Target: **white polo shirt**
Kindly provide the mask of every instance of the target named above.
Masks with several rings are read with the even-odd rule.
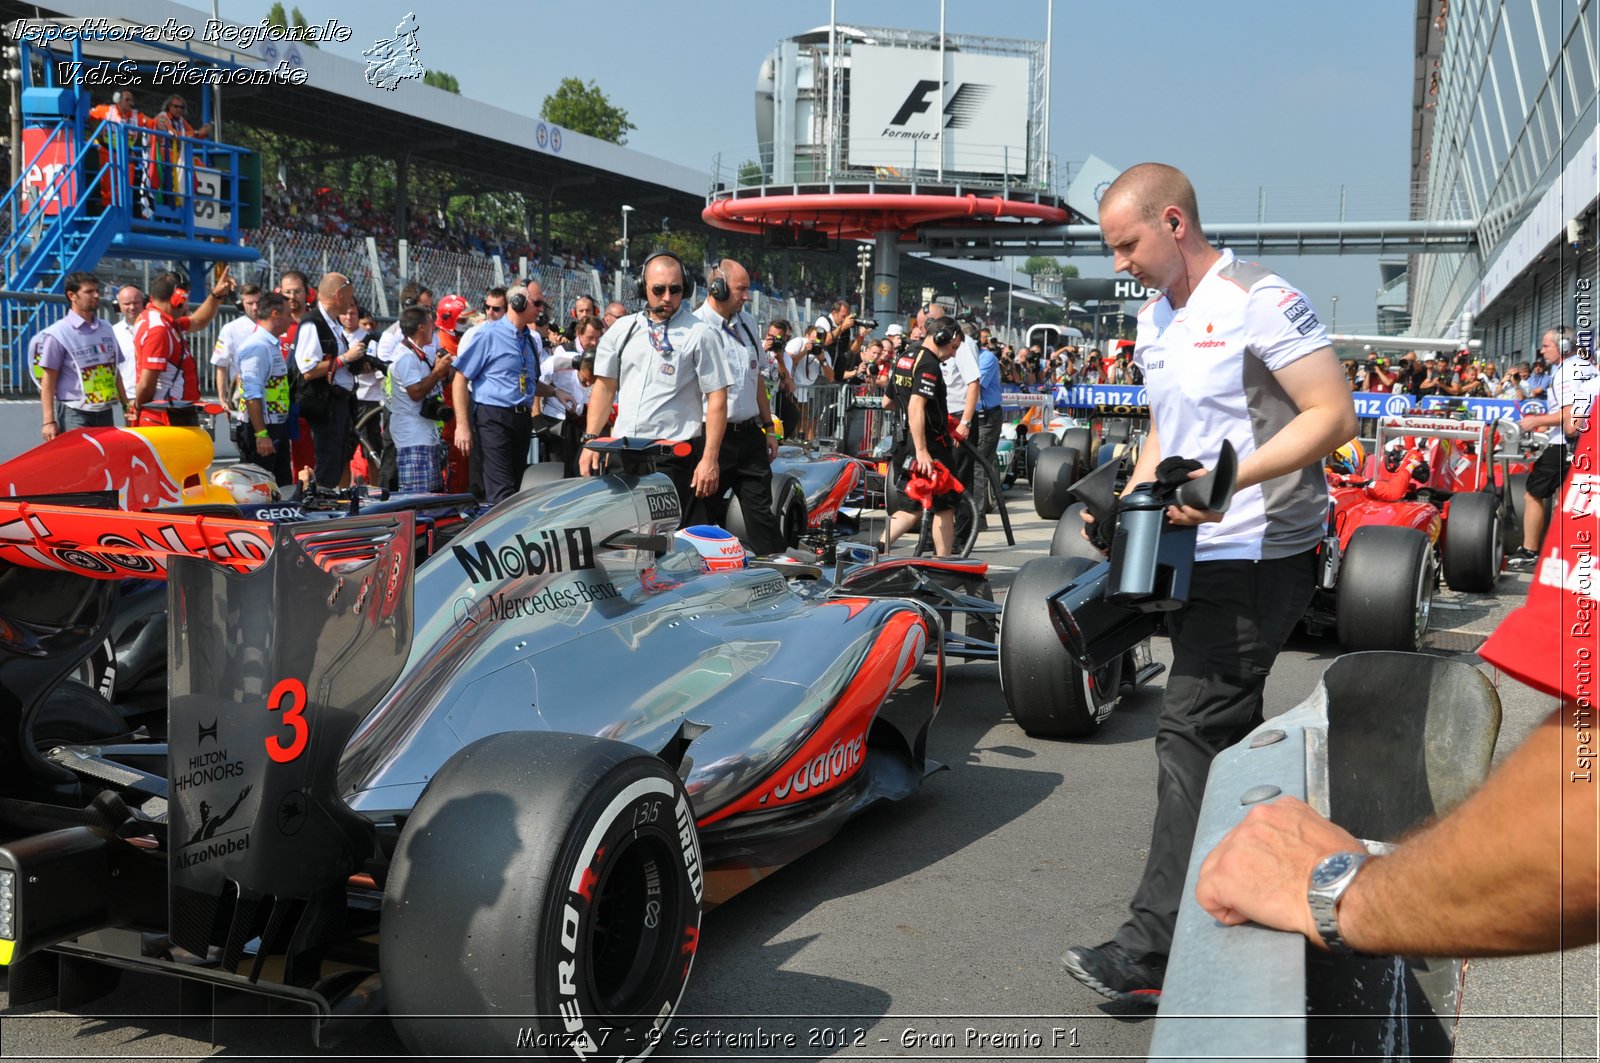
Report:
[[[616,436],[639,436],[657,439],[688,440],[703,434],[704,397],[727,386],[727,374],[718,339],[692,312],[682,307],[663,328],[642,312],[617,321],[602,337],[596,353],[595,376],[618,379],[617,418],[613,431]]]
[[[728,382],[727,419],[730,424],[743,422],[760,416],[756,390],[761,387],[760,368],[763,353],[759,344],[752,339],[757,334],[753,320],[742,310],[730,320],[725,320],[707,299],[694,313],[716,337],[725,362]]]
[[[1182,456],[1212,468],[1226,438],[1243,461],[1300,412],[1272,374],[1331,343],[1307,298],[1284,280],[1258,264],[1239,261],[1226,249],[1195,288],[1186,306],[1175,311],[1164,295],[1146,304],[1139,312],[1134,362],[1142,369],[1163,457]],[[1326,523],[1328,492],[1319,461],[1300,471],[1237,492],[1223,521],[1198,526],[1197,560],[1264,560],[1294,555],[1317,545]]]
[[[1579,417],[1586,415],[1600,385],[1600,375],[1593,359],[1580,358],[1578,352],[1574,351],[1563,358],[1554,370],[1546,396],[1547,412],[1555,413],[1570,405],[1576,406]],[[1548,430],[1546,437],[1550,444],[1565,444],[1564,426],[1557,424]]]
[[[959,346],[954,357],[944,360],[940,366],[946,383],[948,400],[951,407],[950,412],[955,413],[965,408],[966,390],[969,384],[980,381],[980,372],[977,362],[977,344],[971,337],[965,337]]]

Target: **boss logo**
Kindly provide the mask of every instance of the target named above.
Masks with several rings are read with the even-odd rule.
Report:
[[[662,519],[677,518],[681,516],[681,509],[678,497],[675,492],[653,492],[646,495],[648,509],[652,519]]]

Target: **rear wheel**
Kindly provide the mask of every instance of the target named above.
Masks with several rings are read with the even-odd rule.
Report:
[[[1058,637],[1048,612],[1047,598],[1096,564],[1080,557],[1048,557],[1029,560],[1018,571],[1002,608],[999,645],[999,671],[1003,695],[1015,722],[1029,735],[1040,737],[1082,737],[1093,733],[1110,713],[1117,698],[1124,656],[1091,674],[1078,667]]]
[[[1488,492],[1456,494],[1450,501],[1445,525],[1442,555],[1442,573],[1447,586],[1456,591],[1486,592],[1494,589],[1501,568],[1502,540],[1500,516],[1496,498]]]
[[[1081,518],[1087,507],[1082,502],[1074,502],[1058,520],[1049,551],[1049,557],[1074,557],[1086,559],[1096,563],[1106,560],[1105,556],[1083,537],[1082,531],[1089,526]]]
[[[635,1057],[649,1053],[670,1021],[688,977],[698,938],[703,875],[694,817],[681,782],[663,761],[629,745],[587,736],[518,731],[484,738],[457,752],[434,777],[404,826],[382,902],[380,967],[394,1025],[409,1048],[421,1055],[500,1055],[533,1043],[563,1046],[580,1056]]]
[[[1043,519],[1054,520],[1059,518],[1071,502],[1070,487],[1085,473],[1081,452],[1073,448],[1062,446],[1042,449],[1037,456],[1032,484],[1033,500],[1037,514]]]
[[[1524,539],[1524,517],[1526,502],[1526,492],[1527,472],[1516,472],[1507,477],[1501,507],[1503,542],[1513,544],[1513,548],[1522,546]]]
[[[1044,449],[1058,445],[1057,437],[1052,433],[1044,431],[1038,431],[1028,435],[1025,447],[1025,455],[1026,459],[1024,474],[1031,483],[1036,475],[1038,456]]]
[[[1410,528],[1370,526],[1354,531],[1342,559],[1336,598],[1338,640],[1346,650],[1392,650],[1412,652],[1418,651],[1429,624],[1433,586],[1432,551],[1424,533]]]

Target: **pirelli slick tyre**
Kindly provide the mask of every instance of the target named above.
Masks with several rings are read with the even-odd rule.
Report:
[[[1014,720],[1029,736],[1053,738],[1080,737],[1092,734],[1110,713],[1117,699],[1124,657],[1091,674],[1078,667],[1062,645],[1049,616],[1046,599],[1096,563],[1084,557],[1046,557],[1027,561],[1017,573],[1002,609],[999,642],[999,672],[1003,695]]]
[[[1068,490],[1085,472],[1080,452],[1073,448],[1061,446],[1042,449],[1037,456],[1031,487],[1036,513],[1045,520],[1058,520],[1072,500]]]
[[[1094,452],[1093,435],[1090,429],[1085,427],[1065,428],[1060,435],[1060,445],[1076,450],[1086,461],[1086,456]]]
[[[1097,563],[1107,559],[1089,542],[1083,538],[1082,532],[1087,526],[1081,517],[1086,507],[1082,502],[1074,502],[1058,520],[1049,551],[1050,557],[1071,557],[1082,558]]]
[[[1054,433],[1041,430],[1029,434],[1026,439],[1025,448],[1025,475],[1032,484],[1036,474],[1038,457],[1041,452],[1047,448],[1058,446],[1058,440]]]
[[[797,547],[801,537],[807,532],[809,515],[803,489],[793,475],[781,474],[773,477],[771,483],[773,510],[781,536],[787,548]],[[725,525],[727,530],[742,541],[749,541],[741,503],[735,495],[729,502]]]
[[[1449,502],[1441,561],[1442,574],[1445,582],[1452,590],[1468,592],[1493,592],[1500,572],[1502,556],[1502,534],[1498,500],[1489,492],[1457,493]]]
[[[519,731],[484,738],[455,753],[434,778],[404,826],[386,886],[381,920],[380,969],[393,1023],[408,1047],[422,1056],[530,1054],[595,1059],[631,1059],[646,1054],[658,1042],[677,1008],[697,947],[704,884],[694,815],[681,782],[663,761],[627,744],[580,735]]]
[[[1514,549],[1523,545],[1524,539],[1524,516],[1526,504],[1526,492],[1527,472],[1515,472],[1508,477],[1503,491],[1501,508],[1503,541]]]
[[[1341,563],[1336,597],[1337,631],[1339,642],[1346,651],[1383,650],[1417,652],[1429,625],[1434,579],[1432,552],[1427,537],[1417,529],[1381,526],[1368,526],[1357,529],[1351,536]]]

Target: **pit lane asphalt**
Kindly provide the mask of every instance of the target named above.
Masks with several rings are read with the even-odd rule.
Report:
[[[674,1058],[755,1059],[1145,1058],[1153,1030],[1153,1012],[1108,1002],[1061,974],[1057,958],[1069,943],[1098,944],[1118,926],[1143,867],[1153,810],[1155,765],[1152,741],[1164,675],[1126,700],[1091,739],[1061,742],[1031,739],[1009,720],[992,663],[953,664],[928,753],[948,768],[929,777],[918,795],[860,817],[833,841],[704,917],[699,955],[679,1015],[658,1054]],[[128,974],[114,994],[69,1014],[36,1007],[0,1013],[0,1053],[8,1057],[186,1059],[204,1055],[275,1058],[314,1052],[297,1020],[183,1018],[175,981]],[[1457,1050],[1460,1057],[1591,1058],[1596,1040],[1596,952],[1590,949],[1565,956],[1475,961],[1469,969]],[[1493,597],[1439,592],[1427,651],[1480,663],[1471,651],[1527,591],[1527,575],[1505,574]],[[1025,485],[1008,494],[1018,543],[1006,547],[994,517],[975,554],[1001,568],[993,577],[998,597],[1021,562],[1047,552],[1052,526],[1034,516]],[[1266,685],[1267,713],[1272,716],[1301,702],[1339,650],[1332,640],[1295,635]],[[1555,703],[1507,679],[1499,685],[1505,715],[1497,755],[1502,757]],[[388,1022],[379,1020],[321,1054],[375,1058],[403,1052]],[[764,1048],[729,1048],[730,1034],[767,1035]],[[1168,663],[1167,646],[1158,639],[1155,657]],[[793,1035],[793,1048],[769,1040]],[[948,1034],[953,1049],[931,1043]]]

